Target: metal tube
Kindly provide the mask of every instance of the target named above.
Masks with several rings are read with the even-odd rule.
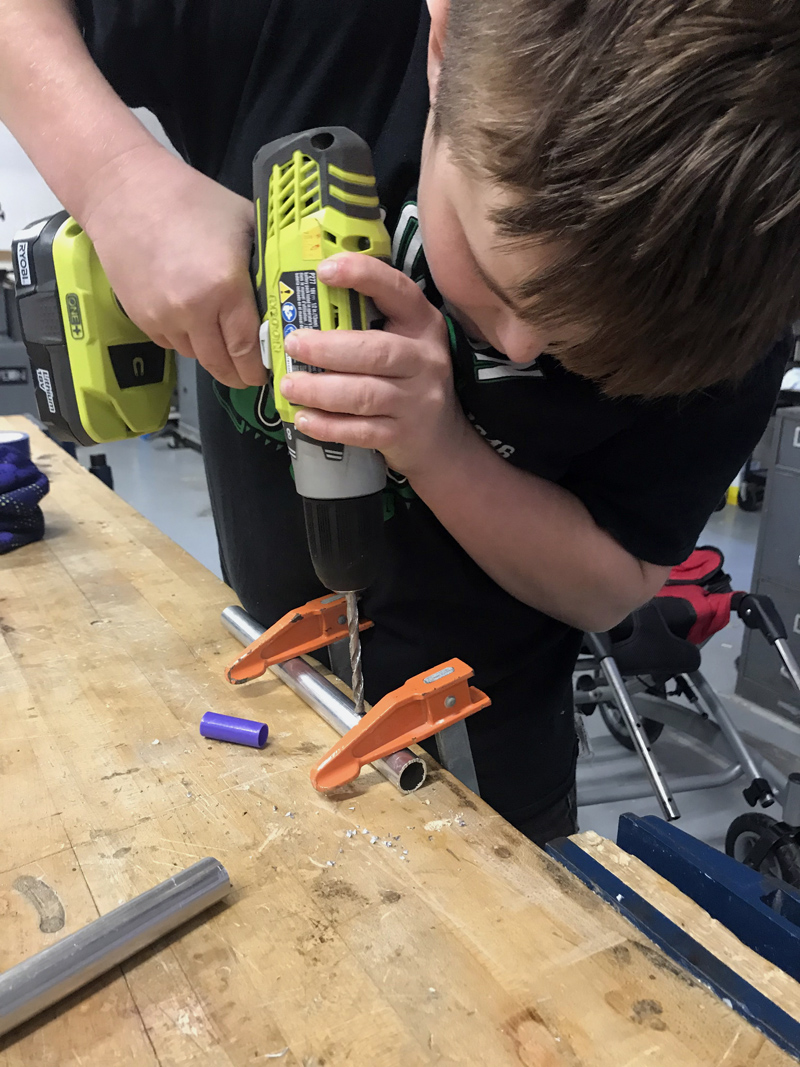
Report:
[[[0,975],[0,1037],[16,1027],[111,969],[223,898],[231,888],[228,873],[218,860],[207,857],[52,945]]]
[[[640,781],[620,784],[616,783],[608,787],[598,784],[578,782],[578,801],[581,806],[645,799],[652,796],[653,789],[649,784]],[[740,764],[732,764],[726,771],[714,774],[701,774],[674,779],[670,784],[672,793],[677,794],[721,787],[730,784],[742,776],[743,770]]]
[[[779,639],[775,641],[775,647],[784,664],[785,673],[794,684],[797,690],[800,694],[800,669],[796,660],[788,644],[787,640],[783,639]]]
[[[615,695],[615,701],[625,721],[628,731],[649,776],[652,786],[666,819],[672,821],[679,818],[680,814],[667,785],[651,753],[650,746],[616,663],[613,657],[609,656],[601,660],[600,665]]]
[[[792,826],[800,826],[800,774],[796,773],[789,774],[786,788],[781,798],[783,809],[783,821]]]
[[[326,678],[300,658],[294,658],[270,668],[273,674],[290,688],[326,721],[339,735],[343,735],[360,721],[352,701]],[[372,766],[403,793],[411,793],[420,787],[426,779],[427,770],[425,762],[408,749],[403,749],[392,755],[374,762]],[[265,628],[238,606],[232,606],[223,610],[221,617],[223,626],[244,645],[248,645],[263,633]]]
[[[762,777],[761,769],[756,763],[723,705],[700,672],[693,672],[689,678],[706,710],[717,723],[733,753],[735,760],[739,762],[751,779],[757,779]]]

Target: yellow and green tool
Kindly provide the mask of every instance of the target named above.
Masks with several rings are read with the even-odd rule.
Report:
[[[89,237],[75,220],[64,211],[32,224],[15,236],[12,251],[16,280],[16,296],[23,336],[31,365],[40,420],[60,439],[88,445],[139,436],[162,428],[168,419],[175,378],[174,354],[156,345],[130,320],[115,297]]]
[[[295,370],[318,371],[288,358],[283,341],[294,329],[361,330],[380,326],[380,318],[369,300],[354,291],[325,286],[316,275],[317,264],[338,251],[353,251],[390,260],[390,239],[382,221],[369,147],[360,137],[344,127],[322,127],[273,141],[258,152],[253,165],[256,247],[251,270],[262,323],[260,337],[263,362],[272,373],[276,405],[284,426],[298,491],[303,500],[309,548],[317,575],[327,588],[348,594],[355,689],[361,673],[354,668],[358,650],[355,592],[373,583],[380,563],[383,534],[382,492],[386,478],[384,459],[373,450],[314,440],[297,431],[294,420],[298,409],[282,397],[280,386],[284,373]],[[133,324],[116,298],[87,234],[65,211],[27,227],[13,241],[17,305],[34,379],[39,416],[56,437],[88,446],[158,431],[167,422],[175,381],[175,354],[156,345]]]

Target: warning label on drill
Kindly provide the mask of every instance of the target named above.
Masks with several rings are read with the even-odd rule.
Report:
[[[320,315],[316,271],[291,271],[282,273],[279,282],[279,290],[283,331],[285,337],[296,329],[320,329]],[[313,367],[292,359],[287,354],[286,359],[287,371],[305,370],[314,373],[321,373],[321,368]]]

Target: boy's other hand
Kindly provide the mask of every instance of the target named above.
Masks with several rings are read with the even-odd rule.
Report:
[[[132,150],[123,161],[115,161],[113,173],[98,175],[82,222],[93,243],[115,293],[127,314],[155,343],[198,360],[215,379],[237,389],[266,382],[258,344],[259,321],[249,269],[254,222],[252,202],[234,194],[155,145]]]
[[[471,429],[455,396],[447,329],[443,316],[428,302],[416,284],[402,272],[372,257],[357,253],[341,253],[323,262],[318,269],[319,280],[332,287],[353,289],[371,298],[387,320],[383,330],[357,331],[297,330],[286,339],[286,351],[295,359],[329,371],[323,375],[299,371],[283,377],[281,386],[284,397],[307,409],[295,419],[298,429],[313,438],[380,450],[392,468],[411,478],[445,451],[455,446],[460,436]]]

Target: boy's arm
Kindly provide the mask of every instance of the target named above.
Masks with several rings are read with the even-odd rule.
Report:
[[[234,387],[264,381],[257,341],[258,319],[248,272],[252,225],[252,205],[175,158],[154,139],[113,90],[91,58],[78,28],[76,9],[71,0],[0,0],[0,117],[15,136],[57,197],[88,232],[120,301],[132,319],[156,342],[195,357],[219,380]]]
[[[410,279],[393,268],[363,255],[343,254],[323,262],[317,273],[327,283],[353,288],[373,298],[389,320],[383,332],[294,331],[284,344],[294,358],[335,372],[327,375],[295,373],[283,377],[281,390],[292,401],[312,409],[295,417],[298,428],[318,439],[376,448],[383,452],[390,466],[407,476],[412,488],[477,564],[502,588],[530,606],[585,631],[606,631],[658,591],[670,569],[639,561],[598,525],[578,498],[559,486],[518,469],[496,454],[470,425],[455,395],[445,321]]]
[[[582,630],[604,632],[620,622],[628,613],[655,595],[665,582],[671,568],[639,561],[597,525],[581,501],[562,487],[512,466],[497,455],[464,418],[448,437],[448,451],[439,461],[430,463],[409,479],[414,489],[463,548],[499,585],[527,604]]]

